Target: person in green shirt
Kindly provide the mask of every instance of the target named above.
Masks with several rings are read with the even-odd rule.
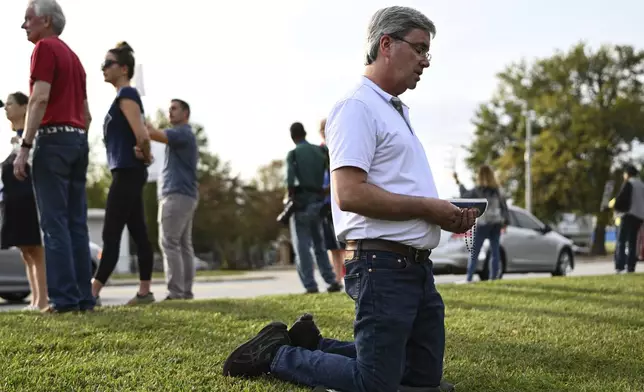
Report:
[[[291,137],[296,146],[288,154],[286,159],[287,173],[286,179],[289,196],[294,202],[295,208],[289,220],[289,225],[299,277],[307,293],[319,293],[318,285],[314,276],[311,247],[313,247],[316,260],[321,276],[328,285],[327,291],[332,292],[340,291],[342,287],[336,280],[336,276],[330,263],[323,238],[321,210],[324,204],[324,195],[323,182],[328,163],[324,152],[319,146],[311,144],[306,140],[306,131],[301,123],[296,122],[291,125],[290,130]]]

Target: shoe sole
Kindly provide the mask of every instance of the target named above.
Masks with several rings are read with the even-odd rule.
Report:
[[[238,357],[242,353],[250,346],[255,344],[259,341],[263,339],[270,330],[277,329],[284,330],[285,336],[288,336],[288,327],[284,324],[280,322],[271,322],[271,323],[262,328],[255,337],[239,346],[232,352],[226,360],[223,366],[223,376],[237,376],[231,374],[230,369],[233,364]]]

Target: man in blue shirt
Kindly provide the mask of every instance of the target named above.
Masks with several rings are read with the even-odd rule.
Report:
[[[159,196],[159,214],[158,212],[160,246],[162,250],[168,291],[167,299],[194,299],[192,288],[195,274],[194,255],[192,240],[193,216],[198,204],[198,192],[197,173],[198,151],[196,137],[189,123],[190,107],[185,101],[178,99],[173,99],[169,109],[169,120],[173,127],[162,131],[155,129],[151,124],[147,124],[149,133],[152,140],[166,144],[165,159],[161,175],[158,182]]]

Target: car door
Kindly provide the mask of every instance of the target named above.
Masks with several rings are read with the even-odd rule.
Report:
[[[556,241],[547,234],[545,230],[546,225],[535,217],[526,211],[518,210],[513,210],[512,213],[517,222],[518,226],[522,228],[524,235],[521,240],[522,248],[523,271],[538,271],[551,270],[552,264],[556,257],[557,245]]]
[[[529,261],[527,254],[524,249],[525,244],[529,243],[528,238],[533,235],[533,232],[529,229],[522,227],[511,209],[510,212],[510,221],[504,232],[501,235],[501,245],[505,253],[506,265],[506,272],[515,272],[524,271]]]

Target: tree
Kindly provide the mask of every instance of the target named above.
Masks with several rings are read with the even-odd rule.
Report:
[[[108,191],[111,183],[111,174],[107,166],[91,163],[88,169],[87,182],[86,188],[87,196],[88,208],[104,209],[106,205]]]
[[[250,185],[244,188],[245,193],[244,204],[244,217],[243,222],[245,230],[252,235],[252,241],[254,245],[262,249],[270,247],[271,243],[277,239],[279,235],[287,230],[282,224],[276,221],[276,218],[283,209],[283,200],[286,194],[284,164],[284,160],[273,160],[272,162],[259,168],[255,179],[251,181]]]
[[[642,140],[644,133],[644,95],[642,89],[644,70],[644,52],[635,50],[629,46],[603,46],[594,52],[581,42],[566,53],[558,52],[550,58],[539,59],[529,66],[525,61],[511,65],[498,75],[500,86],[490,101],[481,105],[474,116],[475,137],[468,149],[467,165],[475,171],[483,162],[494,166],[507,193],[519,205],[524,204],[525,180],[524,154],[526,149],[524,111],[526,107],[534,111],[532,170],[534,214],[547,221],[555,221],[560,213],[596,214],[597,220],[593,253],[605,254],[604,243],[605,227],[611,213],[599,211],[605,183],[612,178],[617,160],[630,149],[634,140]]]
[[[102,139],[102,134],[90,134],[92,138],[90,145],[91,145],[87,175],[86,191],[87,195],[88,208],[104,209],[106,205],[108,191],[112,180],[110,170],[99,157],[105,155],[105,148]]]

